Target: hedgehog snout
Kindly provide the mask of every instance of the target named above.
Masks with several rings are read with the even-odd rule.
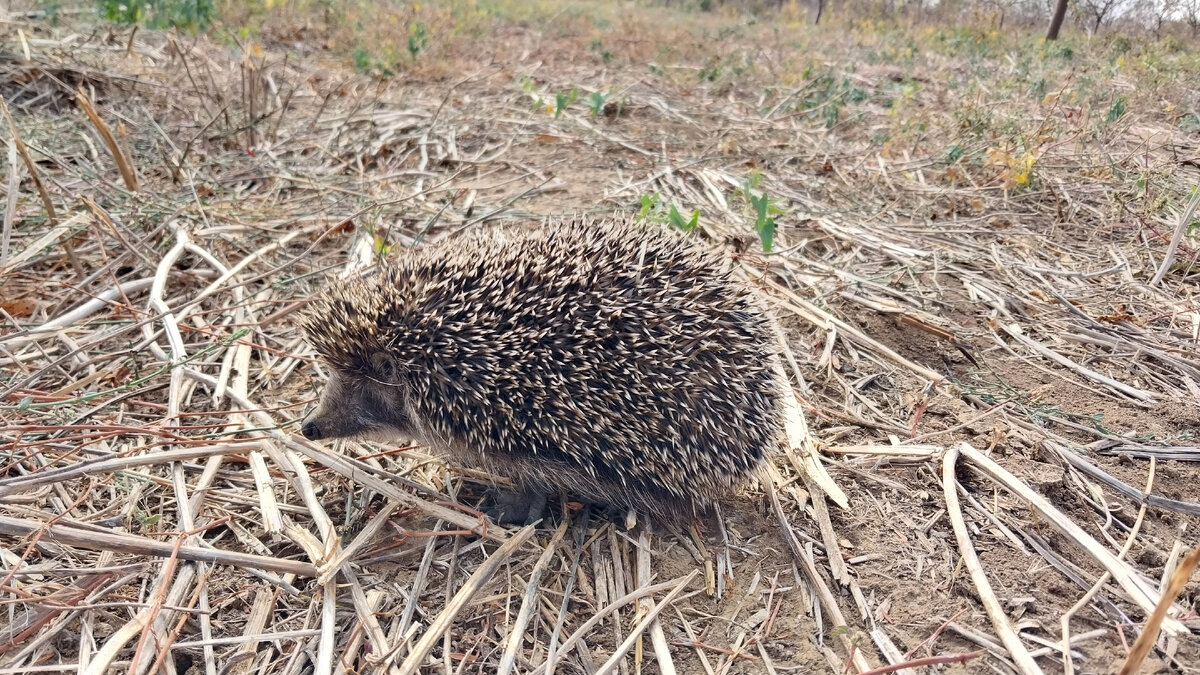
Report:
[[[335,370],[331,373],[315,407],[305,418],[300,427],[301,434],[310,441],[344,438],[390,438],[408,433],[411,426],[406,414],[403,388],[396,385],[386,384],[373,374],[342,373]]]
[[[305,438],[311,441],[320,440],[322,436],[320,429],[316,422],[309,420],[303,423],[301,431]]]

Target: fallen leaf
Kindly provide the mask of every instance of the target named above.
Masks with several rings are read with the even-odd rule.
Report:
[[[15,317],[24,317],[31,316],[36,308],[36,303],[26,297],[21,299],[16,299],[0,303],[0,307],[7,313]]]

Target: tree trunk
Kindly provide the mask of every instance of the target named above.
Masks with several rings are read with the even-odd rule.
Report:
[[[1057,40],[1059,36],[1059,32],[1065,18],[1068,0],[1058,0],[1046,37],[1047,41]]]

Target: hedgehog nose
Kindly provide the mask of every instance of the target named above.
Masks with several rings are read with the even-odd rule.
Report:
[[[305,421],[302,426],[302,433],[305,438],[309,440],[319,440],[321,437],[320,429],[316,423],[312,421]]]

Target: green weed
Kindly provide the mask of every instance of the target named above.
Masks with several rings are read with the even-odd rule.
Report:
[[[577,90],[573,87],[568,93],[560,92],[555,95],[555,107],[554,114],[555,120],[559,118],[564,110],[577,100]]]
[[[948,165],[953,164],[963,157],[964,151],[962,147],[957,143],[954,143],[947,151],[944,158],[944,162]]]
[[[640,208],[638,217],[639,221],[667,224],[686,232],[698,228],[700,211],[694,208],[689,219],[685,219],[675,205],[667,205],[663,203],[658,193],[652,195],[646,194],[640,198]]]
[[[139,25],[154,29],[177,28],[190,31],[205,31],[218,14],[213,0],[98,0],[98,9],[102,18],[118,23],[130,25]]]
[[[588,105],[591,112],[591,116],[594,117],[602,113],[609,94],[603,93],[599,91],[593,91],[588,100]]]
[[[750,206],[753,214],[754,222],[753,226],[759,237],[764,252],[768,253],[772,250],[776,224],[774,216],[785,212],[776,205],[765,190],[758,190],[762,176],[758,171],[752,171],[738,193]]]
[[[603,63],[608,64],[612,63],[613,56],[612,52],[605,48],[601,39],[597,38],[591,42],[590,49],[595,52],[598,52]]]
[[[1114,123],[1118,121],[1125,115],[1126,109],[1126,101],[1125,97],[1119,97],[1112,103],[1106,116],[1107,123]]]
[[[375,55],[361,45],[355,47],[352,56],[356,70],[366,75],[385,78],[391,77],[395,74],[392,66],[395,62],[394,54]]]
[[[409,34],[407,44],[408,51],[412,60],[416,61],[417,55],[427,46],[427,29],[424,23],[419,20],[415,20],[409,27]]]

